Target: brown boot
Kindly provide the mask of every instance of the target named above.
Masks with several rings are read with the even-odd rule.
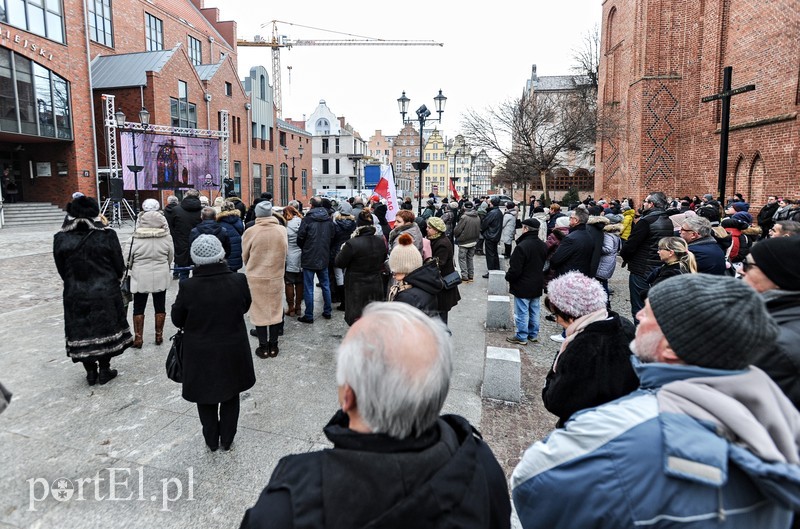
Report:
[[[160,346],[163,342],[163,331],[166,315],[166,313],[155,313],[155,344]]]
[[[304,289],[302,282],[294,285],[295,287],[294,305],[295,315],[302,315],[302,306]]]
[[[287,283],[285,286],[285,294],[287,302],[288,307],[285,313],[288,316],[295,316],[295,308],[294,304],[295,298],[294,299],[295,291],[295,285],[291,283]]]
[[[138,349],[142,347],[143,343],[143,333],[145,314],[139,315],[133,315],[134,333],[134,341],[132,347]]]

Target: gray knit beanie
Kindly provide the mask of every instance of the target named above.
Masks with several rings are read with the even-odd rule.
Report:
[[[733,278],[704,274],[683,274],[658,283],[648,292],[648,299],[656,320],[673,351],[687,364],[710,368],[737,370],[746,368],[755,356],[773,348],[779,331],[777,324],[767,312],[759,295],[742,281]]]
[[[225,256],[225,252],[220,241],[215,236],[208,234],[200,234],[193,242],[191,246],[190,254],[192,262],[197,265],[204,265],[216,263],[222,261]]]
[[[270,201],[260,201],[255,207],[255,217],[265,217],[272,216],[273,210],[272,212],[273,206]]]

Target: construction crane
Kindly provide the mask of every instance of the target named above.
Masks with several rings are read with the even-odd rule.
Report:
[[[281,73],[280,60],[280,48],[290,49],[295,46],[440,46],[444,44],[428,40],[390,40],[350,34],[288,22],[271,20],[272,31],[270,41],[256,35],[253,41],[238,39],[236,45],[246,47],[267,47],[272,49],[272,70],[274,90],[274,99],[278,117],[282,117]],[[279,35],[278,28],[278,23],[315,30],[323,31],[345,35],[354,38],[344,39],[311,39],[291,40],[285,35]],[[269,24],[264,24],[260,27],[265,27]]]

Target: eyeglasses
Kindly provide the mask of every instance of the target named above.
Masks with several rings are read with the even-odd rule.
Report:
[[[690,229],[683,227],[681,227],[680,230],[682,232],[694,232],[695,230]]]
[[[742,264],[742,270],[743,272],[747,272],[752,268],[756,267],[757,268],[758,266],[754,261],[745,260]]]

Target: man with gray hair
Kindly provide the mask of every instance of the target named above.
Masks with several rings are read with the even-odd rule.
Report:
[[[725,255],[716,240],[712,235],[712,224],[707,218],[699,216],[686,217],[680,226],[680,235],[688,244],[689,249],[695,257],[698,273],[705,273],[715,275],[726,275]]]
[[[364,527],[397,528],[419,527],[510,528],[510,504],[504,472],[476,430],[462,416],[439,415],[448,392],[452,366],[453,347],[445,326],[407,303],[371,303],[348,332],[337,351],[338,400],[341,408],[323,430],[334,448],[282,458],[255,506],[247,511],[242,522],[242,529],[309,527],[343,528]]]
[[[569,220],[569,234],[562,240],[557,249],[550,259],[550,265],[554,278],[570,271],[576,271],[593,278],[596,272],[597,262],[593,260],[596,250],[595,240],[592,235],[587,229],[587,223],[590,216],[586,206],[581,205],[572,211]],[[594,261],[594,270],[591,269]]]

